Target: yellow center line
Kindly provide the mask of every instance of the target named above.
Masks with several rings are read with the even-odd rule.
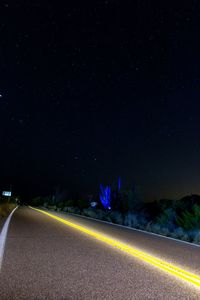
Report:
[[[87,234],[97,239],[98,240],[103,242],[131,255],[151,264],[152,265],[158,267],[158,268],[176,276],[189,282],[195,285],[200,287],[200,277],[194,274],[184,270],[174,265],[170,264],[147,253],[136,249],[132,247],[114,239],[106,236],[93,230],[86,228],[75,223],[71,222],[59,217],[45,211],[28,206],[34,210],[42,213],[50,217],[71,227]]]

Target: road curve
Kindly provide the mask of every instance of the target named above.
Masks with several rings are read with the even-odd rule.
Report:
[[[200,288],[173,276],[137,258],[132,257],[81,232],[67,226],[41,213],[26,207],[19,207],[11,219],[0,277],[0,300],[19,299],[59,299],[117,299],[142,299],[200,299]],[[148,253],[200,276],[200,248],[140,232],[75,216],[58,214],[63,218],[98,231]]]

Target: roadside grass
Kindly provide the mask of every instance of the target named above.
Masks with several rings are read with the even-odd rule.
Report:
[[[0,203],[0,217],[5,218],[3,217],[7,217],[10,213],[16,206],[16,204],[7,202],[3,202],[5,203]]]

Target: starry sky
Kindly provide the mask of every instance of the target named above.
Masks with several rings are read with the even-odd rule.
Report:
[[[15,192],[29,196],[37,194],[50,194],[56,186],[60,185],[72,192],[94,194],[98,192],[100,182],[107,184],[115,182],[120,175],[123,186],[135,183],[146,201],[162,198],[176,198],[193,193],[200,193],[200,1],[150,1],[145,0],[129,1],[108,0],[82,1],[65,1],[65,5],[54,1],[27,0],[0,1],[0,139],[1,143],[0,170],[0,188],[3,189],[11,183]]]

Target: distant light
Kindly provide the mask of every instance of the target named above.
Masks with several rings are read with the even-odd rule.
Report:
[[[96,207],[97,206],[97,202],[91,202],[90,206],[91,204],[91,207]]]
[[[11,194],[11,191],[3,191],[2,194],[4,196],[9,196],[10,198]]]

